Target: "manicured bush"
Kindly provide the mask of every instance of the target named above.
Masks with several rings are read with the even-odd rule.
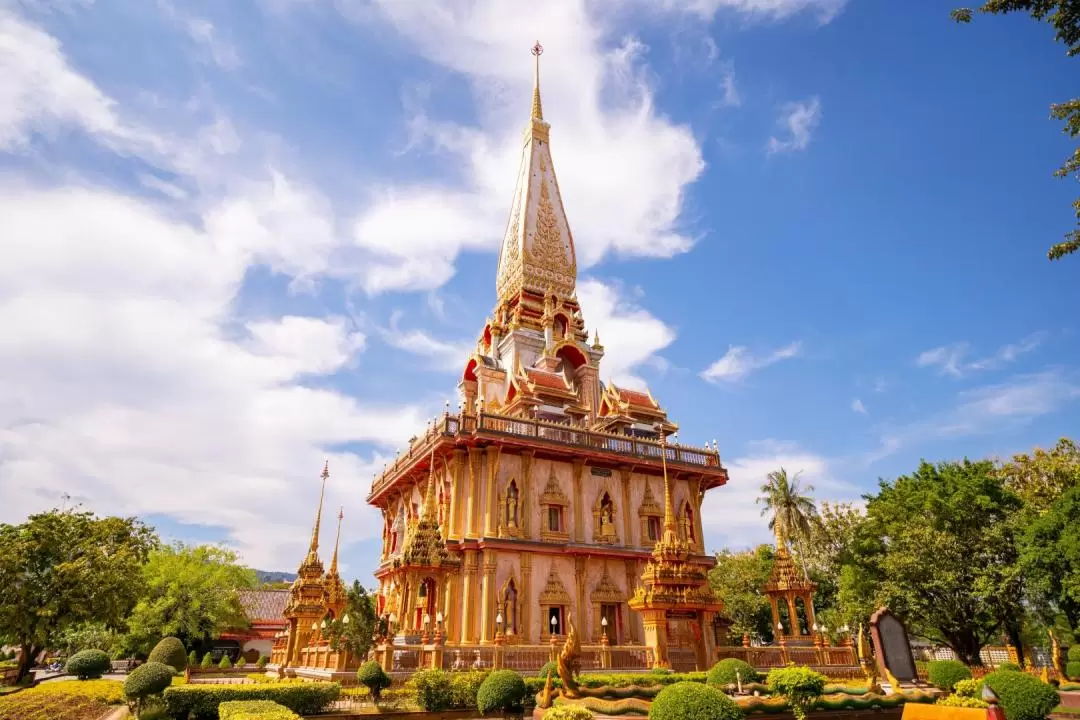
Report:
[[[227,670],[232,668],[232,663],[229,658],[228,654],[223,654],[219,663],[218,664],[219,669]]]
[[[650,720],[741,720],[745,714],[736,702],[719,690],[709,685],[691,682],[680,682],[666,687],[657,695],[651,705],[648,716]]]
[[[256,662],[256,668],[260,669],[264,669],[267,665],[268,659],[265,655],[260,655]]]
[[[741,660],[734,658],[729,658],[717,662],[707,673],[707,684],[723,688],[728,685],[736,685],[740,680],[744,685],[757,682],[758,674],[752,666]]]
[[[1068,661],[1076,661],[1080,662],[1080,644],[1076,644],[1068,648],[1067,654],[1066,656]]]
[[[380,664],[376,661],[370,661],[363,664],[357,671],[357,677],[358,681],[370,690],[374,702],[378,703],[380,699],[382,691],[390,686],[392,681],[389,675],[385,672]]]
[[[110,669],[111,662],[108,654],[100,650],[89,649],[77,652],[68,659],[65,670],[67,674],[76,676],[79,680],[98,679]]]
[[[979,698],[984,682],[980,679],[968,679],[962,680],[955,683],[953,691],[956,695],[963,697],[975,698]]]
[[[1080,680],[1080,660],[1069,660],[1066,665],[1066,675],[1071,679],[1076,680]]]
[[[442,711],[451,708],[453,699],[451,674],[440,669],[428,669],[414,673],[409,682],[415,690],[417,704],[427,711]]]
[[[16,697],[30,696],[55,697],[75,697],[88,698],[95,702],[108,705],[119,705],[125,702],[122,681],[98,679],[81,682],[46,682],[19,692]]]
[[[163,637],[148,655],[148,662],[155,662],[164,664],[172,667],[176,673],[183,673],[187,666],[187,658],[183,644],[177,637]]]
[[[594,714],[586,707],[579,705],[558,705],[544,712],[544,720],[593,720]]]
[[[248,700],[246,701],[231,701],[223,702],[219,707],[219,714],[220,720],[299,720],[299,716],[287,708],[273,701],[261,700]]]
[[[957,660],[937,660],[929,662],[928,671],[928,677],[931,684],[944,691],[951,691],[958,681],[972,678],[971,672],[963,663]]]
[[[972,708],[987,708],[989,704],[977,697],[962,696],[957,694],[953,694],[938,699],[935,704],[949,707]]]
[[[804,720],[807,712],[813,704],[823,693],[827,680],[826,676],[816,672],[807,667],[791,666],[780,668],[774,668],[769,672],[766,683],[770,690],[775,694],[784,696],[796,720]]]
[[[1004,671],[1021,672],[1022,670],[1018,664],[1009,662],[1006,662],[999,665],[996,670],[1000,671]]]
[[[985,676],[984,681],[997,696],[1008,720],[1044,720],[1060,701],[1059,692],[1054,688],[1029,674],[1004,671],[997,671]]]
[[[451,686],[452,700],[452,707],[458,709],[471,709],[477,707],[477,695],[480,687],[490,673],[489,671],[452,672]]]
[[[340,696],[341,688],[338,683],[316,682],[302,682],[286,684],[219,684],[207,685],[193,684],[169,687],[164,693],[164,700],[167,711],[172,718],[187,718],[191,716],[196,720],[217,720],[219,716],[219,705],[230,701],[253,700],[265,700],[272,701],[287,708],[298,715],[314,715],[323,711]]]
[[[477,695],[477,709],[482,715],[494,710],[511,711],[516,710],[522,707],[526,696],[526,687],[521,675],[511,670],[497,670],[490,673],[480,686]]]
[[[208,669],[213,667],[213,663],[212,654],[208,652],[204,654],[204,655],[200,664],[201,668]]]
[[[537,675],[542,678],[546,678],[550,672],[554,680],[555,679],[559,679],[557,661],[549,661],[540,668]]]
[[[187,661],[188,667],[194,667],[199,664],[199,660],[195,650],[191,650],[188,655]]]
[[[134,703],[137,713],[143,709],[148,699],[159,695],[173,683],[174,667],[160,662],[150,661],[132,670],[123,683],[125,696]]]

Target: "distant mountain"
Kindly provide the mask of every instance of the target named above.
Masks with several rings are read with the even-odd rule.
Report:
[[[256,569],[255,572],[258,584],[279,583],[290,583],[296,579],[297,575],[293,573],[274,571],[264,571]]]

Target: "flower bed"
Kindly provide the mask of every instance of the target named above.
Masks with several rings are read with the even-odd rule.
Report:
[[[125,703],[122,682],[109,680],[93,680],[89,681],[60,681],[48,682],[7,697],[0,697],[0,720],[97,720],[111,711],[113,706]]]

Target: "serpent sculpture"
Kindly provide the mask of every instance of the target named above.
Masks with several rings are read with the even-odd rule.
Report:
[[[581,647],[577,631],[571,616],[567,616],[568,632],[563,648],[558,656],[557,663],[558,672],[562,685],[562,697],[575,698],[580,698],[579,685],[575,678],[576,674],[580,672],[580,662],[579,658]]]

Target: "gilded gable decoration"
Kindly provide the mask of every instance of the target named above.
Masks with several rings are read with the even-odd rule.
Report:
[[[558,482],[555,471],[555,464],[552,462],[547,483],[544,488],[540,501],[542,505],[556,505],[564,507],[569,507],[569,499],[562,490]]]
[[[539,598],[539,604],[542,606],[567,606],[571,604],[571,597],[566,588],[558,576],[554,567],[549,572],[548,578]]]
[[[590,597],[592,602],[597,603],[617,604],[623,602],[627,599],[625,594],[618,586],[610,576],[605,564],[602,576],[596,585]]]

